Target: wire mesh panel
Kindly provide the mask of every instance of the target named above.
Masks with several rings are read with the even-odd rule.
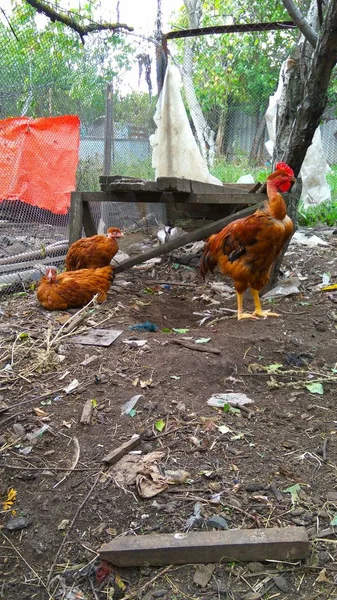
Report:
[[[147,179],[154,179],[149,138],[154,129],[153,117],[156,101],[152,94],[152,87],[144,83],[139,89],[137,77],[126,90],[124,79],[129,70],[138,66],[149,83],[150,60],[143,48],[144,40],[128,31],[128,26],[115,29],[105,26],[96,10],[94,21],[94,4],[89,3],[80,11],[66,10],[48,3],[47,7],[65,16],[65,23],[52,22],[46,16],[40,15],[26,3],[16,4],[0,12],[0,173],[7,165],[10,175],[6,181],[0,177],[0,291],[19,291],[41,276],[45,264],[55,264],[62,269],[68,241],[68,223],[70,190],[100,191],[99,178],[102,174],[126,175]],[[64,117],[64,122],[70,121],[75,114],[80,120],[77,173],[73,185],[67,187],[67,206],[61,206],[56,196],[60,190],[58,186],[51,187],[52,174],[57,174],[62,184],[69,163],[61,166],[55,159],[52,144],[56,141],[45,131],[43,142],[30,158],[37,173],[33,176],[26,164],[27,151],[21,138],[9,139],[8,132],[9,124],[26,118],[27,132],[42,118]],[[161,222],[166,219],[163,204],[153,207],[142,204],[116,203],[102,206],[93,202],[92,209],[97,227],[104,211],[104,223],[124,228],[137,227],[138,223]],[[51,192],[48,202],[41,202],[42,193],[49,184]],[[67,152],[68,136],[67,132],[57,141]],[[22,189],[31,189],[32,201],[28,205]],[[109,88],[112,92],[110,107],[111,111],[107,115],[107,97]],[[42,167],[49,161],[49,176],[42,173]],[[153,55],[155,50],[154,37],[145,42],[151,45]],[[66,25],[76,23],[76,31]],[[110,150],[107,146],[107,134],[110,140]],[[113,24],[120,19],[114,15]],[[12,162],[8,163],[9,149]],[[110,130],[106,119],[111,121]]]

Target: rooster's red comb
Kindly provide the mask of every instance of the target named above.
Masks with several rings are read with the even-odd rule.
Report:
[[[275,170],[280,170],[284,172],[291,177],[294,177],[294,173],[290,166],[283,162],[280,162],[275,165]]]

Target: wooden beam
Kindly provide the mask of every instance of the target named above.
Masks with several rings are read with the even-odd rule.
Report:
[[[83,194],[80,192],[71,192],[71,200],[69,218],[69,245],[70,245],[82,237],[83,210],[83,204],[81,196]]]
[[[139,202],[144,203],[171,203],[194,204],[243,204],[247,205],[265,201],[267,198],[266,194],[254,193],[251,194],[242,190],[229,189],[231,190],[220,193],[190,193],[190,194],[178,192],[144,191],[146,190],[136,191],[81,192],[82,202],[118,202],[135,203]]]
[[[195,231],[190,232],[159,246],[133,258],[126,260],[116,267],[115,272],[122,272],[134,266],[142,263],[152,258],[160,256],[187,244],[196,241],[207,238],[211,235],[220,231],[227,224],[235,220],[249,215],[255,212],[256,209],[261,207],[261,205],[255,205],[244,209],[217,221],[210,223]]]
[[[83,225],[86,236],[89,237],[97,234],[97,230],[93,217],[90,205],[86,202],[84,202],[83,205]],[[82,197],[82,201],[83,203],[83,199]]]
[[[248,529],[240,529],[221,531],[191,532],[184,534],[164,534],[129,536],[119,537],[104,545],[99,550],[100,559],[106,560],[119,567],[130,567],[150,565],[156,566],[160,565],[202,563],[213,563],[239,561],[263,561],[267,560],[288,561],[298,560],[308,556],[310,548],[307,532],[304,527],[285,527],[283,528]]]

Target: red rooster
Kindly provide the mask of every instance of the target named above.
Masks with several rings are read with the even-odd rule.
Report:
[[[286,163],[278,163],[274,172],[267,179],[267,190],[268,200],[263,210],[257,210],[253,215],[239,219],[229,224],[217,234],[211,236],[206,243],[201,260],[200,271],[203,277],[217,266],[222,273],[229,276],[233,279],[237,295],[237,319],[280,316],[268,310],[263,311],[260,302],[259,293],[269,280],[270,276],[271,266],[292,234],[293,230],[293,222],[287,214],[285,202],[280,192],[288,192],[295,180],[293,171]],[[243,294],[249,287],[255,304],[255,310],[252,314],[243,312]]]
[[[69,308],[81,307],[88,303],[96,294],[99,294],[97,301],[102,304],[107,298],[107,292],[113,279],[113,267],[109,265],[103,268],[78,270],[73,272],[66,272],[58,274],[54,267],[47,267],[45,276],[40,280],[37,292],[37,298],[40,304],[47,310],[65,310]]]
[[[114,227],[110,227],[107,231],[107,235],[97,235],[81,239],[73,243],[70,247],[67,254],[65,263],[66,265],[66,271],[73,271],[81,269],[89,268],[93,269],[101,267],[108,266],[114,256],[118,251],[118,246],[117,239],[123,237],[122,231],[118,228]]]

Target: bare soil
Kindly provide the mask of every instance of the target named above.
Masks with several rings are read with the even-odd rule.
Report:
[[[300,293],[262,303],[280,314],[280,318],[237,321],[234,314],[221,309],[236,309],[235,295],[214,291],[209,282],[225,280],[217,274],[204,285],[195,269],[173,263],[168,259],[146,271],[134,270],[118,276],[105,304],[94,309],[68,337],[58,333],[65,321],[65,313],[44,311],[38,304],[33,291],[1,300],[0,395],[0,501],[1,578],[0,597],[6,600],[61,598],[111,599],[134,598],[182,600],[188,599],[329,598],[337,597],[336,535],[332,523],[337,521],[336,366],[337,291],[319,291],[323,273],[330,273],[332,283],[337,281],[337,235],[331,230],[311,231],[330,243],[313,249],[291,244],[282,268],[287,276],[301,276]],[[211,530],[210,517],[223,517],[229,528],[306,527],[311,541],[310,557],[301,562],[232,563],[217,565],[204,589],[193,581],[199,565],[125,569],[99,563],[98,548],[118,536],[187,531],[189,518],[199,507],[202,516],[192,525],[192,530]],[[161,469],[188,470],[187,482],[170,486],[153,498],[142,499],[134,486],[119,486],[101,458],[132,437],[140,433],[142,454],[158,450],[165,451]],[[73,343],[72,335],[91,331],[96,328],[124,330],[122,335],[109,347],[86,346]],[[242,392],[254,401],[247,411],[214,409],[206,403],[213,393]],[[92,400],[94,408],[90,426],[79,423],[85,401]],[[121,407],[136,394],[141,394],[133,416],[121,414]],[[173,344],[176,339],[196,343],[196,348],[218,348],[219,355]],[[159,328],[154,332],[129,330],[129,326],[149,321]],[[130,347],[124,340],[147,340],[145,347]],[[63,390],[76,378],[78,386],[67,395]],[[11,489],[16,491],[12,506],[5,503]],[[18,531],[10,529],[14,519],[20,518]],[[81,363],[93,355],[97,358],[84,367]],[[252,300],[247,296],[246,309],[252,309]],[[228,425],[228,433],[220,432],[220,425]],[[48,425],[37,437],[29,435]]]

